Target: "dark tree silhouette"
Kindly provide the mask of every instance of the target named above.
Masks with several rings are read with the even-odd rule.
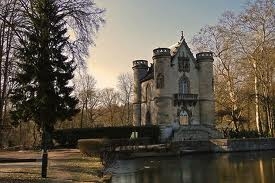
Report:
[[[32,120],[41,126],[45,125],[45,130],[49,133],[53,131],[55,122],[58,120],[64,120],[74,115],[77,111],[75,107],[77,103],[77,99],[71,95],[73,87],[68,85],[70,80],[73,78],[73,72],[75,68],[74,60],[69,60],[64,54],[64,47],[66,44],[68,39],[65,35],[67,31],[65,27],[64,16],[63,14],[58,14],[58,8],[56,5],[54,0],[41,0],[33,3],[33,13],[30,20],[32,21],[25,33],[24,43],[18,54],[19,61],[17,62],[18,70],[16,74],[15,80],[17,84],[17,88],[12,93],[12,97],[11,97],[14,107],[11,113],[12,118],[15,122]]]

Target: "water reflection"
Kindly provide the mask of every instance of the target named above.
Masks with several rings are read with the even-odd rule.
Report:
[[[172,158],[148,158],[132,160],[125,160],[118,161],[117,165],[114,169],[113,183],[203,183],[247,183],[275,183],[275,152],[267,151],[269,152],[232,153],[220,154],[197,154]]]

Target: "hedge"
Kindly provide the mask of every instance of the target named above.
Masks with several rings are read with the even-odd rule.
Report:
[[[229,130],[224,130],[224,134],[225,138],[235,139],[242,138],[253,138],[268,137],[268,134],[261,134],[259,133],[255,130],[242,130],[238,131],[231,129],[227,129]]]
[[[142,138],[146,137],[151,139],[151,143],[158,143],[159,139],[159,135],[160,131],[158,126],[125,126],[121,127],[111,127],[89,128],[81,128],[67,129],[63,129],[55,130],[52,135],[52,137],[58,144],[62,146],[75,147],[77,146],[77,141],[80,139],[94,139],[98,138],[113,139],[129,139],[133,131],[134,132],[138,132],[138,137]]]

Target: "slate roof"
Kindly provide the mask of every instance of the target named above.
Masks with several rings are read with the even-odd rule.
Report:
[[[176,55],[182,43],[182,41],[177,42],[176,44],[172,45],[169,47],[167,47],[171,50],[170,51],[172,57]]]
[[[153,73],[154,69],[153,65],[152,63],[148,70],[147,74],[141,79],[141,82],[143,82],[147,81],[151,79],[154,79],[154,71]]]
[[[182,39],[178,42],[176,44],[172,45],[169,47],[172,58],[173,60],[174,56],[178,53],[180,47],[183,45],[186,49],[188,53],[191,57],[194,62],[196,60],[194,56],[186,42],[184,38]]]

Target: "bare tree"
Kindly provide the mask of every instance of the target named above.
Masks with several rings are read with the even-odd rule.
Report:
[[[121,116],[121,120],[125,120],[122,118],[124,118],[125,110],[127,111],[127,124],[130,124],[130,115],[131,111],[130,106],[131,99],[133,92],[133,78],[131,74],[129,73],[123,73],[118,76],[118,81],[117,86],[119,90],[120,98],[121,101],[123,106]]]
[[[66,47],[67,56],[77,62],[79,67],[83,66],[84,67],[86,66],[85,59],[88,55],[89,47],[95,45],[95,36],[97,32],[101,26],[105,21],[103,17],[105,10],[97,7],[94,0],[56,0],[55,2],[58,7],[58,13],[63,16],[66,21],[66,25],[65,25],[68,30],[68,34],[69,38],[68,42],[65,47]],[[36,3],[35,1],[31,0],[14,0],[18,5],[16,11],[18,12],[17,17],[19,17],[20,21],[17,21],[16,24],[7,20],[6,19],[6,23],[15,30],[17,37],[21,40],[23,40],[25,31],[30,26],[32,17],[33,9]]]
[[[3,0],[5,1],[1,1],[0,8],[0,125],[2,124],[6,124],[8,101],[8,97],[10,92],[11,86],[12,88],[11,78],[13,71],[13,67],[15,60],[15,49],[14,47],[16,39],[14,30],[8,25],[7,21],[13,24],[16,22],[17,15],[16,8],[17,7],[16,0]]]
[[[101,26],[105,21],[103,17],[105,10],[97,7],[94,0],[57,0],[56,2],[60,8],[59,9],[60,13],[64,14],[69,32],[71,32],[70,38],[67,50],[71,55],[71,57],[78,61],[79,65],[85,66],[85,58],[88,54],[89,48],[91,45],[95,45],[95,36],[97,32]]]
[[[16,0],[3,0],[0,4],[0,139],[0,146],[6,142],[1,142],[3,140],[7,140],[8,132],[6,128],[9,122],[7,113],[9,109],[9,97],[12,86],[13,88],[13,83],[11,79],[13,75],[15,69],[14,65],[15,59],[15,48],[16,38],[14,30],[7,21],[15,25],[18,20],[17,15],[18,14],[16,10],[17,8]]]
[[[243,12],[242,11],[237,20],[238,29],[235,29],[233,33],[234,33],[238,47],[244,55],[245,60],[250,66],[253,72],[254,78],[255,106],[256,125],[259,132],[263,134],[263,128],[262,123],[260,117],[260,109],[261,95],[265,98],[270,98],[270,94],[272,94],[271,88],[273,75],[274,64],[274,60],[270,58],[274,55],[275,35],[275,6],[273,0],[257,0],[247,4],[247,6]],[[265,130],[271,134],[271,124],[273,120],[270,111],[272,110],[267,102],[265,106],[266,106],[266,122],[267,124]]]
[[[238,53],[234,46],[234,40],[230,33],[229,35],[226,25],[221,24],[214,26],[206,26],[193,38],[192,43],[197,51],[210,50],[214,53],[215,59],[214,66],[215,72],[215,89],[216,103],[217,113],[219,117],[229,116],[229,126],[232,122],[236,131],[239,131],[239,128],[243,121],[243,117],[242,113],[243,107],[243,103],[240,97],[242,96],[239,93],[240,85],[243,81],[243,77],[239,73],[241,67],[237,57],[236,56]],[[226,13],[228,14],[224,14],[222,18],[232,17],[231,14]]]
[[[236,15],[231,12],[225,12],[216,26],[210,26],[206,27],[194,38],[194,42],[197,47],[212,50],[215,54],[216,58],[215,62],[216,80],[216,93],[220,90],[219,95],[223,92],[226,94],[220,95],[218,101],[221,100],[224,108],[229,99],[232,120],[242,120],[241,112],[245,109],[245,98],[253,95],[255,103],[255,121],[256,127],[259,133],[263,134],[263,130],[271,134],[275,117],[271,111],[274,111],[272,103],[274,99],[273,91],[274,63],[275,27],[275,11],[274,0],[255,0],[247,3],[243,11]],[[244,95],[245,90],[249,92]],[[251,88],[251,83],[254,89]],[[265,120],[265,125],[262,124]]]
[[[80,126],[82,129],[83,125],[83,121],[85,121],[85,124],[89,126],[93,126],[96,121],[102,114],[101,95],[100,91],[96,88],[96,82],[95,78],[91,75],[90,76],[87,72],[83,71],[83,72],[79,73],[78,77],[74,82],[76,90],[77,95],[79,100],[79,104],[81,108]]]
[[[101,26],[105,21],[104,16],[105,9],[100,8],[96,6],[95,0],[56,0],[55,2],[58,7],[58,14],[62,15],[66,22],[65,26],[68,30],[68,42],[65,46],[68,58],[74,60],[78,63],[78,67],[86,67],[85,59],[88,55],[89,47],[95,45],[95,36],[97,32]],[[26,31],[30,29],[32,25],[32,21],[34,14],[34,7],[37,2],[32,0],[2,0],[0,6],[1,10],[0,15],[0,22],[4,23],[4,27],[10,29],[9,34],[12,32],[12,35],[15,36],[18,41],[21,45],[24,44],[24,39]]]
[[[118,109],[119,103],[119,96],[118,92],[117,92],[112,88],[106,88],[101,91],[102,100],[102,104],[106,112],[104,115],[105,116],[108,123],[108,125],[114,126],[115,124],[115,115]]]

